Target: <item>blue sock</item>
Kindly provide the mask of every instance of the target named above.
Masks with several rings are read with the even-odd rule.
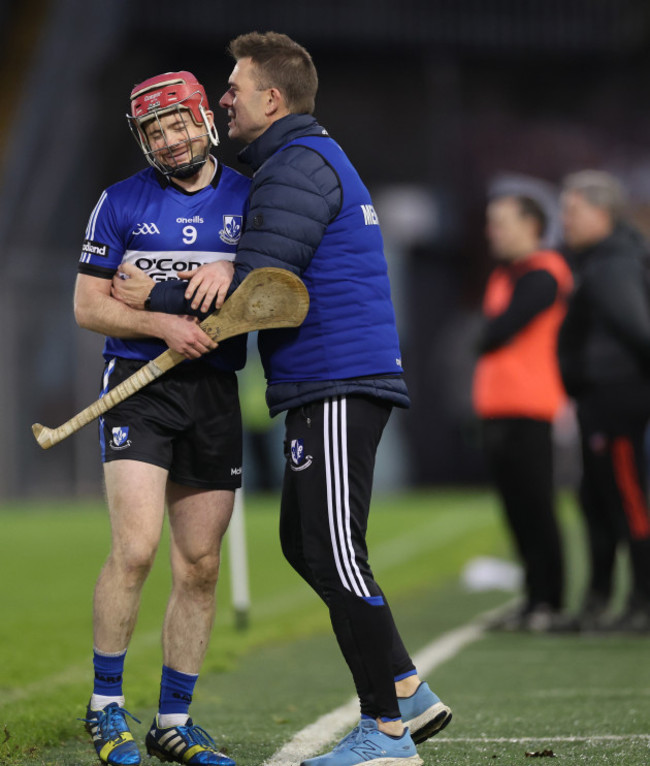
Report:
[[[394,681],[397,682],[402,680],[413,675],[417,675],[417,671],[418,670],[414,669],[413,670],[403,673],[394,677]]]
[[[198,675],[182,673],[163,665],[161,681],[159,712],[162,715],[173,714],[188,714],[194,690]]]
[[[93,694],[114,697],[119,697],[123,695],[122,687],[123,679],[123,674],[126,650],[120,653],[114,654],[104,654],[95,649],[93,651],[94,681]]]

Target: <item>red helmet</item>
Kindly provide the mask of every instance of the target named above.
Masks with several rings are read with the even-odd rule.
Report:
[[[150,164],[167,175],[183,177],[193,173],[201,167],[207,159],[209,148],[181,167],[168,167],[158,161],[151,147],[143,126],[152,119],[160,120],[161,116],[172,111],[188,110],[196,127],[204,126],[210,144],[217,146],[220,141],[215,127],[208,119],[206,113],[209,107],[205,90],[193,74],[187,71],[165,73],[148,79],[135,86],[130,93],[131,115],[127,115],[132,132]]]
[[[148,79],[133,88],[130,95],[131,105],[131,115],[135,118],[140,118],[154,111],[160,112],[181,103],[183,107],[189,109],[194,121],[199,126],[205,121],[199,107],[205,110],[209,109],[207,97],[204,89],[193,74],[187,71],[165,73]]]

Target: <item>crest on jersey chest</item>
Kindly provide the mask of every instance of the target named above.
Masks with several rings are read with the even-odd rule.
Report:
[[[219,235],[222,241],[227,244],[233,245],[237,244],[241,236],[243,217],[242,215],[236,215],[223,215],[223,228],[220,230]]]

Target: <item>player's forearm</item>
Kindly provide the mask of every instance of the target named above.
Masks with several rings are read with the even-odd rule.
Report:
[[[109,296],[95,294],[91,300],[75,300],[75,318],[79,326],[107,336],[123,338],[133,338],[161,337],[160,328],[160,315],[152,312],[137,311],[131,308]]]

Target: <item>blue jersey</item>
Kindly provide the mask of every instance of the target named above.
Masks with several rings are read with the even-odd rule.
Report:
[[[218,260],[233,260],[242,229],[251,180],[219,162],[213,181],[199,192],[187,193],[169,182],[152,168],[148,168],[110,187],[103,192],[90,217],[79,263],[79,272],[101,278],[112,279],[119,265],[126,262],[135,265],[157,281],[178,279],[176,273]],[[107,360],[116,356],[130,359],[151,360],[168,348],[163,341],[154,339],[127,339],[106,337],[104,356]],[[241,369],[245,361],[245,335],[225,342],[204,358],[218,368],[228,370]]]

